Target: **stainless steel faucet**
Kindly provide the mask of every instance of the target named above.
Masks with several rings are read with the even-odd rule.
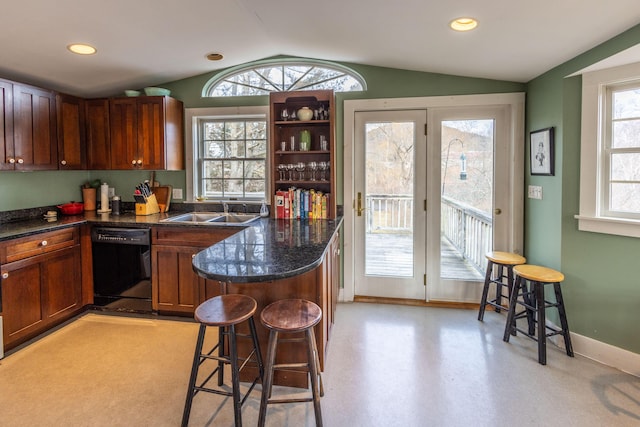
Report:
[[[228,203],[224,202],[222,203],[223,207],[224,214],[228,214],[228,212],[229,208]]]

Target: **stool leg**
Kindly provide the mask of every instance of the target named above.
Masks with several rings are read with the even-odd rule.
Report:
[[[493,267],[493,262],[489,260],[487,264],[487,268],[485,276],[483,291],[481,299],[478,317],[478,321],[483,321],[483,319],[487,302],[488,293],[490,284],[492,271]]]
[[[561,291],[560,284],[556,282],[554,285],[554,289],[560,320],[563,333],[564,340],[567,356],[574,357],[570,336],[566,312]]]
[[[496,282],[496,291],[495,304],[496,302],[495,311],[500,314],[500,309],[502,298],[502,287],[504,272],[504,268],[502,264],[498,264],[498,274]]]
[[[316,343],[315,338],[312,342],[313,349],[315,356],[316,369],[317,371],[319,384],[319,388],[320,396],[323,397],[324,395],[324,389],[322,380],[322,376],[320,366],[320,361],[319,354]],[[315,331],[314,334],[315,336]]]
[[[537,325],[538,329],[537,333],[538,347],[538,360],[541,365],[546,365],[546,319],[545,312],[544,287],[542,283],[533,281],[532,284],[534,287],[536,307],[537,307]]]
[[[218,357],[222,357],[226,355],[225,336],[227,331],[226,327],[219,327],[218,330],[219,334],[218,335]],[[218,386],[221,387],[224,382],[224,364],[222,361],[218,361]]]
[[[241,427],[242,425],[241,409],[242,405],[240,391],[237,348],[235,325],[229,325],[229,347],[232,382],[232,387],[234,410],[235,427]]]
[[[186,427],[188,424],[193,399],[195,392],[194,390],[201,356],[205,333],[206,326],[201,324],[199,330],[194,356],[185,404],[181,426]]]
[[[518,296],[522,287],[524,286],[522,278],[518,276],[515,281],[512,294],[510,296],[509,305],[506,324],[504,333],[503,337],[503,341],[508,342],[511,334],[515,331],[515,314]]]
[[[273,377],[273,367],[275,363],[275,359],[278,336],[278,332],[274,330],[270,330],[270,335],[268,343],[267,358],[265,369],[264,380],[262,386],[262,391],[258,423],[258,427],[264,427],[266,419],[267,405],[271,392]]]
[[[259,376],[262,383],[264,380],[264,366],[261,353],[259,342],[257,336],[254,319],[250,316],[249,323],[250,331],[256,356],[257,364],[258,364]]]
[[[318,365],[317,352],[314,352],[315,340],[314,328],[312,327],[307,329],[306,334],[308,343],[307,344],[308,362],[313,401],[316,424],[317,427],[322,427],[322,416],[320,402],[320,398],[318,390],[319,388],[317,383],[319,374],[317,368]]]

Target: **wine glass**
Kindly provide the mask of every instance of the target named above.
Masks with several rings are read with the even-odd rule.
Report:
[[[286,165],[287,164],[278,164],[277,168],[279,173],[279,180],[282,181],[285,179]]]
[[[295,168],[295,164],[286,164],[289,175],[289,181],[293,181],[293,172]]]
[[[326,181],[326,171],[327,171],[329,167],[329,163],[325,161],[322,161],[318,163],[318,168],[320,171],[320,180],[322,181]]]
[[[288,109],[284,108],[281,113],[281,116],[283,121],[287,121],[289,117]]]
[[[310,171],[311,171],[310,179],[311,181],[315,181],[316,180],[315,175],[315,173],[318,168],[318,163],[314,161],[310,161],[307,166]]]
[[[305,179],[304,178],[305,164],[302,162],[298,162],[296,165],[296,170],[298,173],[299,174],[299,178],[297,178],[301,181]]]

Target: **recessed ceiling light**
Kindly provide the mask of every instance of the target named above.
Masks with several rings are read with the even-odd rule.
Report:
[[[478,23],[475,19],[466,17],[461,17],[451,21],[449,25],[453,30],[462,32],[467,31],[473,30],[477,27]]]
[[[223,55],[219,53],[209,53],[211,54],[207,54],[206,58],[209,60],[214,61],[218,61],[223,59]]]
[[[83,55],[91,55],[96,53],[96,48],[87,44],[84,44],[79,43],[75,44],[71,44],[67,46],[67,49],[72,52],[76,54]]]

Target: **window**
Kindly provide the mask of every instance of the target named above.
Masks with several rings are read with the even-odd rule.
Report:
[[[640,237],[640,64],[631,64],[619,67],[587,73],[583,75],[580,198],[579,230],[636,237]]]
[[[188,153],[187,184],[188,200],[202,197],[206,200],[262,200],[266,198],[267,175],[267,136],[268,132],[266,110],[257,115],[254,110],[265,110],[266,107],[233,108],[235,114],[228,114],[227,109],[187,109],[187,120],[191,121],[191,134],[192,146]]]
[[[346,67],[324,61],[298,59],[284,60],[280,59],[256,62],[240,68],[233,68],[213,77],[203,88],[203,97],[255,96],[268,94],[273,91],[287,91],[332,89],[337,92],[356,91],[364,90],[365,86],[364,79],[356,72]]]

